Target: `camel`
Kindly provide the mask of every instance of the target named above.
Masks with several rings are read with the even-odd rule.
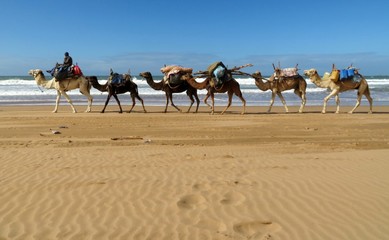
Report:
[[[301,105],[299,109],[299,113],[302,113],[306,103],[306,90],[307,84],[305,80],[302,76],[298,75],[293,77],[283,77],[276,80],[274,74],[269,81],[264,82],[261,73],[257,71],[252,76],[255,80],[255,84],[260,90],[264,91],[271,90],[272,96],[269,107],[267,112],[270,113],[275,100],[275,96],[278,95],[287,113],[289,112],[286,102],[281,92],[292,89],[294,89],[294,93],[301,98]],[[280,69],[275,69],[278,76],[278,70]]]
[[[210,84],[211,78],[212,77],[208,77],[202,82],[197,82],[192,76],[187,74],[182,79],[188,82],[190,86],[194,87],[193,88],[201,90],[202,89],[207,89],[207,94],[205,98],[204,99],[204,103],[211,107],[211,114],[214,114],[214,94],[217,93],[223,93],[227,92],[228,96],[228,104],[225,108],[220,114],[224,114],[231,104],[233,95],[234,94],[239,97],[243,104],[243,111],[241,112],[242,116],[245,112],[246,105],[246,101],[243,97],[242,92],[241,92],[239,83],[233,78],[232,78],[228,81],[225,82],[219,87]],[[212,101],[212,106],[210,106],[207,102],[207,100],[210,96]]]
[[[38,86],[41,86],[47,89],[54,89],[57,91],[56,104],[53,113],[57,113],[58,108],[60,99],[62,95],[64,96],[70,105],[73,111],[73,114],[77,112],[70,98],[66,92],[72,90],[79,88],[80,92],[88,98],[88,104],[87,108],[85,112],[90,112],[92,104],[93,98],[90,94],[91,85],[87,79],[83,75],[76,78],[68,78],[57,82],[54,78],[50,80],[46,80],[42,70],[38,69],[34,70],[30,70],[28,73],[33,76]]]
[[[172,86],[170,84],[166,84],[163,80],[159,82],[155,82],[150,72],[143,72],[139,75],[144,78],[145,78],[149,86],[155,90],[161,90],[165,92],[166,100],[166,106],[164,112],[165,114],[167,111],[168,105],[170,100],[172,106],[180,112],[183,111],[177,107],[173,102],[173,93],[180,93],[186,91],[186,93],[190,99],[191,103],[187,111],[188,114],[191,108],[194,103],[194,99],[196,99],[197,106],[195,112],[196,113],[198,112],[199,104],[199,99],[197,93],[197,89],[194,88],[184,81],[184,82],[178,85]]]
[[[144,111],[146,114],[146,110],[145,108],[143,99],[139,96],[138,89],[137,85],[133,82],[130,75],[128,74],[124,74],[124,79],[125,79],[124,83],[123,83],[119,85],[114,84],[110,84],[110,81],[108,81],[103,85],[101,85],[98,81],[97,77],[93,76],[86,77],[90,82],[94,88],[102,92],[108,92],[108,95],[106,100],[105,105],[101,112],[102,113],[104,113],[107,105],[111,97],[112,96],[113,96],[118,104],[120,110],[119,113],[122,113],[122,108],[119,100],[117,96],[117,94],[123,94],[127,92],[130,92],[131,97],[132,101],[132,106],[128,113],[130,113],[136,104],[135,99],[136,97],[141,103]]]
[[[372,103],[373,101],[370,95],[370,92],[368,84],[365,78],[361,75],[357,73],[360,78],[360,81],[355,81],[349,77],[349,79],[335,82],[330,79],[329,77],[325,77],[321,78],[315,69],[304,70],[304,74],[309,77],[312,83],[321,88],[326,88],[331,89],[331,93],[324,98],[322,113],[326,113],[326,108],[328,100],[333,96],[335,96],[335,100],[337,107],[335,113],[339,113],[340,103],[339,97],[339,93],[342,92],[352,90],[358,90],[357,95],[357,100],[356,104],[352,110],[347,113],[352,114],[359,105],[361,101],[362,95],[365,95],[370,104],[370,108],[368,113],[372,113]]]

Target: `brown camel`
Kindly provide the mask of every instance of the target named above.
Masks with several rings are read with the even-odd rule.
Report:
[[[113,96],[118,104],[120,110],[119,113],[122,113],[122,108],[119,100],[117,96],[117,94],[123,94],[127,92],[130,92],[132,103],[131,110],[130,108],[129,113],[131,112],[134,107],[136,103],[135,98],[137,98],[141,103],[144,111],[146,114],[146,110],[145,108],[143,99],[139,96],[138,89],[137,85],[133,82],[131,77],[128,73],[122,76],[124,76],[124,81],[123,83],[119,85],[115,84],[111,84],[109,80],[103,85],[101,85],[98,81],[97,77],[93,76],[86,77],[91,83],[94,88],[102,92],[108,92],[108,95],[105,104],[104,108],[102,109],[101,113],[104,113],[107,105],[111,97],[112,96]]]
[[[207,89],[207,94],[205,98],[204,99],[204,103],[208,105],[207,100],[210,96],[212,101],[212,106],[210,106],[211,110],[211,114],[214,114],[214,94],[217,93],[223,93],[227,92],[228,96],[228,104],[225,108],[220,114],[224,114],[226,110],[231,106],[232,100],[233,94],[234,94],[240,98],[243,104],[243,110],[240,114],[245,114],[246,103],[245,99],[243,97],[242,92],[241,92],[239,83],[233,78],[232,78],[228,81],[224,82],[220,87],[216,87],[213,83],[211,86],[210,80],[211,82],[211,77],[207,77],[203,82],[197,82],[191,75],[187,74],[182,79],[188,82],[193,88],[201,90],[202,89]]]
[[[331,93],[324,98],[322,113],[326,113],[326,108],[328,100],[334,95],[337,107],[335,113],[339,113],[340,103],[339,97],[339,93],[342,92],[352,90],[358,90],[357,95],[357,101],[355,106],[352,110],[347,112],[352,114],[355,110],[360,104],[362,96],[364,94],[369,102],[370,108],[368,113],[372,113],[372,103],[373,101],[370,95],[370,92],[368,84],[366,80],[363,76],[358,73],[356,75],[361,81],[354,81],[351,77],[345,80],[334,82],[329,77],[325,77],[321,78],[315,69],[304,70],[304,74],[309,77],[312,83],[319,87],[323,88],[327,88],[331,89]]]
[[[42,70],[38,69],[30,70],[28,73],[33,76],[38,86],[41,86],[47,89],[54,89],[57,91],[56,104],[53,113],[56,113],[58,109],[60,99],[62,95],[64,96],[70,105],[73,111],[73,114],[77,112],[70,98],[66,92],[72,90],[79,88],[80,92],[88,98],[88,104],[87,108],[85,112],[90,112],[93,100],[93,98],[90,94],[91,85],[87,79],[83,75],[76,78],[69,78],[59,81],[55,81],[55,78],[50,80],[46,80]]]
[[[267,112],[270,113],[275,100],[275,96],[278,95],[281,101],[284,106],[286,112],[289,112],[286,102],[281,92],[292,89],[294,89],[294,93],[301,98],[301,105],[298,113],[302,113],[306,102],[306,89],[307,85],[305,79],[299,75],[291,77],[279,77],[279,69],[275,69],[277,75],[272,75],[271,79],[265,82],[263,80],[262,74],[258,71],[251,75],[255,80],[255,84],[260,90],[264,91],[271,90],[272,96],[269,107]]]
[[[166,100],[166,106],[164,111],[166,114],[168,108],[169,100],[170,100],[172,106],[176,109],[181,112],[181,108],[180,110],[173,102],[173,93],[180,93],[186,91],[186,93],[190,99],[191,103],[187,111],[187,113],[189,112],[194,102],[194,99],[196,99],[197,106],[195,112],[196,113],[198,112],[199,104],[199,99],[197,93],[197,89],[194,88],[187,83],[188,82],[183,81],[183,83],[176,85],[173,86],[169,84],[166,84],[165,81],[155,82],[150,72],[143,72],[139,75],[144,78],[145,78],[149,86],[155,90],[160,90],[165,92]]]

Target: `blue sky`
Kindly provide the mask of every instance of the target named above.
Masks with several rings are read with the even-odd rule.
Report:
[[[222,61],[230,67],[250,63],[255,65],[245,71],[252,72],[258,70],[265,74],[272,73],[272,64],[280,62],[282,67],[291,67],[298,63],[301,69],[316,68],[319,72],[330,71],[333,62],[340,68],[346,67],[352,63],[366,75],[389,75],[389,2],[382,0],[365,1],[360,0],[348,1],[339,0],[315,1],[302,0],[290,1],[230,0],[202,1],[171,0],[167,1],[147,0],[136,1],[128,0],[93,1],[21,0],[2,0],[0,12],[0,75],[26,75],[28,70],[34,68],[49,69],[57,62],[63,62],[63,53],[67,50],[86,75],[107,75],[112,67],[116,72],[125,73],[130,68],[134,75],[146,70],[159,75],[159,69],[165,64],[176,64],[192,68],[196,71],[203,70],[213,61]]]

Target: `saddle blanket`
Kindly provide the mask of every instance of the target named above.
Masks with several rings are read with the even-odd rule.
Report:
[[[286,68],[282,69],[282,76],[289,77],[297,76],[298,75],[297,70],[296,68]]]

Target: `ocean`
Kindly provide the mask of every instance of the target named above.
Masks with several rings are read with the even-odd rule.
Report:
[[[0,105],[55,105],[56,91],[52,89],[46,89],[37,86],[34,79],[30,76],[0,76]],[[243,77],[236,78],[240,84],[243,95],[247,102],[247,106],[268,106],[270,101],[271,95],[270,91],[263,92],[256,87],[253,78]],[[389,76],[365,76],[368,82],[373,100],[373,104],[377,106],[389,105]],[[166,100],[164,92],[154,90],[148,86],[145,80],[138,76],[133,79],[138,86],[139,94],[143,98],[145,105],[162,106],[166,105]],[[322,105],[324,97],[329,94],[329,90],[316,87],[307,77],[307,102],[306,106],[318,106]],[[340,104],[344,106],[350,106],[355,104],[357,92],[355,90],[340,93]],[[293,90],[282,92],[288,106],[299,106],[301,102],[299,98],[293,93]],[[182,106],[183,110],[189,105],[190,101],[185,92],[173,95],[174,103],[178,106]],[[76,105],[87,105],[87,100],[77,89],[67,93]],[[93,106],[104,104],[108,93],[102,93],[92,87],[91,93],[94,98]],[[228,103],[227,94],[215,94],[215,106],[224,106]],[[132,103],[129,93],[119,95],[119,98],[124,108]],[[200,106],[205,105],[202,101],[206,95],[206,90],[199,90],[198,93],[201,101]],[[234,95],[232,102],[232,106],[241,106],[241,100]],[[98,76],[99,81],[102,85],[107,81],[108,76]],[[281,102],[277,96],[273,106],[282,106]],[[364,96],[360,105],[368,106],[368,102]],[[66,99],[62,96],[60,105],[67,105]],[[160,81],[163,76],[154,76],[155,81]],[[328,103],[329,106],[336,104],[333,98]],[[112,98],[109,105],[116,105],[116,101]],[[140,103],[137,99],[137,107]],[[202,82],[202,79],[197,80]]]

